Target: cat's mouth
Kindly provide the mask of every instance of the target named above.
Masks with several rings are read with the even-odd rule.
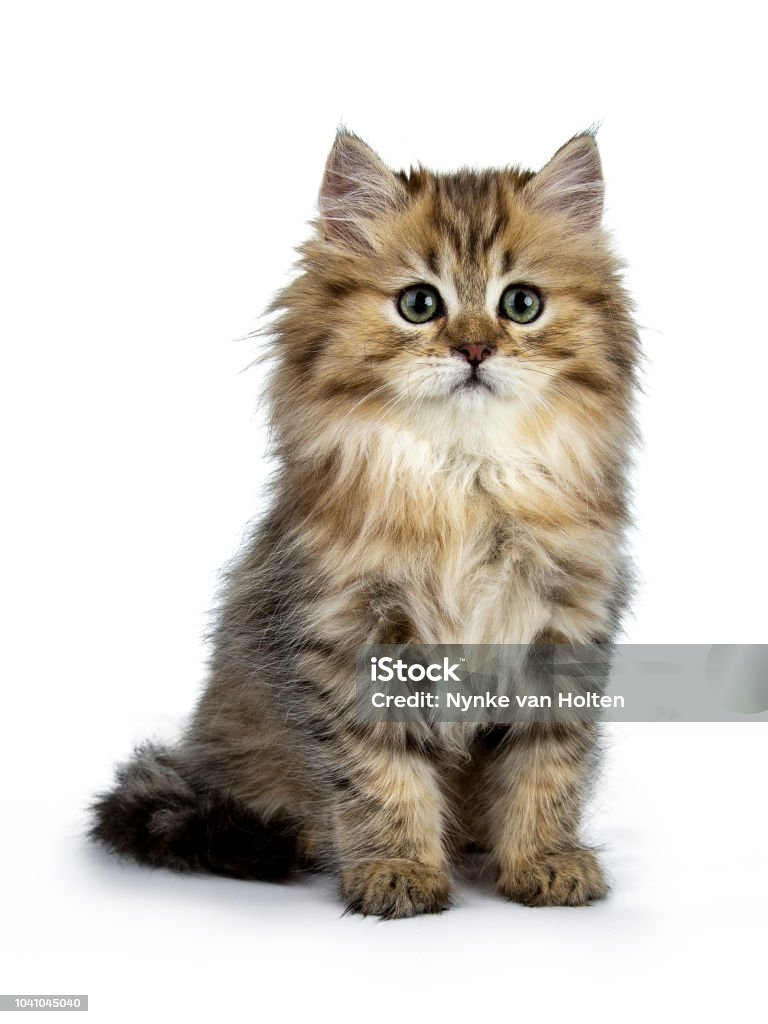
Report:
[[[470,373],[460,381],[451,389],[453,393],[461,393],[463,394],[484,392],[493,393],[493,388],[490,383],[479,375],[476,367],[473,367]]]

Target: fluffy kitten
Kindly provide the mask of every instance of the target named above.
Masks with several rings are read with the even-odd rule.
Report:
[[[441,726],[361,723],[355,711],[355,656],[362,643],[456,643],[607,642],[613,638],[627,597],[623,536],[627,521],[625,467],[632,439],[637,338],[616,261],[601,227],[603,185],[598,150],[590,133],[575,137],[538,173],[515,169],[434,174],[422,168],[394,174],[359,138],[341,131],[327,161],[313,237],[301,248],[300,273],[276,300],[270,390],[273,444],[279,463],[271,506],[228,575],[215,636],[211,677],[184,737],[174,749],[143,746],[118,772],[116,787],[95,802],[92,835],[108,847],[148,864],[274,880],[302,867],[334,870],[348,909],[390,918],[444,910],[451,901],[451,866],[468,840],[489,852],[500,894],[531,905],[581,905],[606,894],[606,884],[594,854],[579,839],[579,819],[595,743],[590,725]]]

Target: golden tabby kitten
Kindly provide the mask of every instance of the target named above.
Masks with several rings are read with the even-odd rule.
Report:
[[[581,905],[606,894],[606,884],[594,853],[580,841],[579,820],[595,746],[590,725],[363,724],[356,713],[356,652],[367,643],[459,643],[608,642],[614,637],[628,588],[622,540],[627,520],[625,470],[632,439],[637,338],[616,259],[601,228],[603,185],[598,150],[591,134],[575,136],[541,171],[391,172],[359,138],[341,131],[327,160],[314,235],[301,249],[300,273],[276,300],[270,388],[273,445],[279,464],[271,506],[227,578],[215,639],[210,682],[182,739],[173,750],[144,745],[118,773],[117,785],[95,803],[94,838],[147,864],[274,880],[302,867],[334,870],[348,909],[390,918],[444,910],[451,901],[451,870],[468,842],[488,851],[500,894],[531,905]]]

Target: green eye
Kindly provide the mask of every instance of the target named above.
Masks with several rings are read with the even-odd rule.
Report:
[[[399,295],[398,306],[399,312],[404,319],[415,324],[423,324],[435,318],[442,311],[442,303],[439,293],[429,285],[419,284],[406,289]]]
[[[535,320],[540,314],[543,308],[542,299],[538,291],[530,287],[518,285],[513,285],[506,289],[502,296],[500,306],[500,314],[518,324],[528,324]]]

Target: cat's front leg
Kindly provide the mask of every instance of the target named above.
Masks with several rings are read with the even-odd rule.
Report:
[[[451,887],[443,845],[444,803],[434,766],[424,756],[381,742],[381,726],[353,739],[349,738],[344,770],[340,777],[334,804],[336,847],[340,868],[341,893],[349,911],[390,919],[443,911],[450,905]]]
[[[578,838],[583,797],[589,773],[594,743],[594,727],[588,723],[570,724],[536,723],[511,727],[486,761],[487,833],[498,872],[497,888],[506,897],[530,906],[563,905],[580,906],[605,896],[608,888],[601,868],[593,851],[583,846]]]

